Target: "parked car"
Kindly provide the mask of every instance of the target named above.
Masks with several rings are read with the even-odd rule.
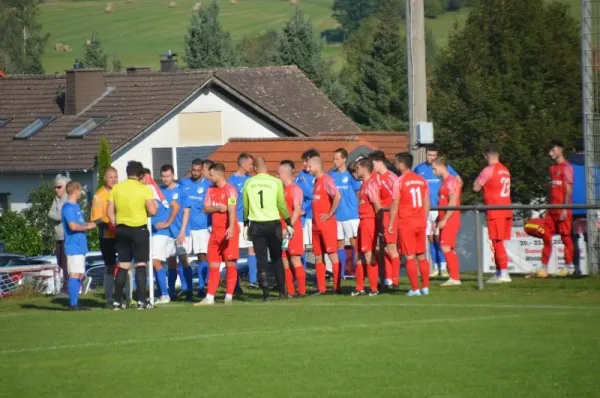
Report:
[[[6,266],[11,260],[14,260],[23,259],[26,257],[18,254],[7,253],[1,252],[0,255],[0,267]]]

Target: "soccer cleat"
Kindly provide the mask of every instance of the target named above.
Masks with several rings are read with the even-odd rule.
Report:
[[[435,277],[439,277],[440,275],[440,273],[438,269],[436,269],[431,271],[430,272],[430,277],[435,278]]]
[[[384,283],[385,287],[389,289],[390,288],[393,286],[393,283],[391,279],[385,279]]]
[[[169,296],[167,295],[157,298],[154,302],[154,305],[159,305],[166,304],[170,303],[171,300]]]
[[[547,270],[544,268],[540,268],[536,270],[535,275],[536,278],[548,278],[549,275]]]
[[[445,282],[440,285],[441,286],[445,287],[448,286],[457,286],[461,285],[461,281],[459,280],[452,279],[450,278]]]
[[[565,268],[563,268],[554,275],[557,277],[565,277],[569,276],[569,273],[567,269]]]
[[[258,289],[260,288],[257,284],[253,283],[249,283],[248,285],[248,289]]]
[[[443,278],[449,278],[449,274],[447,270],[442,270],[441,273],[440,277],[441,276]]]
[[[351,296],[355,297],[358,296],[366,296],[366,294],[365,290],[356,291],[356,290],[351,293]]]
[[[203,306],[211,306],[215,304],[214,300],[209,300],[205,298],[203,300],[197,303],[195,303],[192,305],[196,307]]]
[[[406,294],[407,297],[412,297],[421,296],[421,291],[419,290],[409,290]]]
[[[421,290],[421,295],[429,295],[429,288],[424,288],[422,289]]]
[[[368,293],[368,296],[373,297],[373,296],[377,296],[379,293],[379,291],[372,291]]]
[[[116,301],[113,304],[113,310],[117,311],[119,310],[123,310],[127,309],[127,303],[125,302],[120,303]]]
[[[69,309],[71,311],[87,311],[92,310],[88,307],[85,307],[80,305],[76,305],[74,306],[70,306]]]
[[[232,305],[233,303],[233,298],[227,298],[227,296],[224,300],[224,305]]]
[[[501,284],[504,283],[508,283],[512,282],[512,280],[509,275],[505,275],[507,276],[501,276],[497,277],[497,282],[495,282]]]
[[[314,293],[309,296],[314,297],[323,295],[325,294],[319,291],[318,291]]]
[[[494,275],[486,281],[486,283],[491,284],[496,284],[500,282],[498,282],[499,276],[495,275]]]
[[[144,303],[144,302],[139,301],[137,304],[137,309],[140,310],[152,309],[153,308],[153,304],[148,301]]]

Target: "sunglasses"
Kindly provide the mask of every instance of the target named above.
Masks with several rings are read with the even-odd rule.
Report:
[[[63,186],[56,186],[53,188],[57,189],[61,189],[65,187]]]

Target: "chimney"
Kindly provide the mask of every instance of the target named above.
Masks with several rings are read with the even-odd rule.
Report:
[[[66,72],[65,110],[64,111],[65,115],[76,115],[98,98],[103,95],[106,89],[104,78],[104,73],[102,69],[73,69]]]
[[[179,71],[178,64],[177,66],[177,61],[173,59],[164,59],[160,61],[161,63],[161,72],[166,73],[175,73]]]
[[[127,68],[126,71],[128,75],[133,75],[146,74],[151,72],[151,71],[150,67],[146,66],[133,66]]]

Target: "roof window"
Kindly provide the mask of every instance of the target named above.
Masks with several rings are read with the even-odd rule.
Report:
[[[27,139],[31,137],[41,130],[44,127],[53,121],[56,118],[51,116],[52,117],[41,117],[37,119],[22,130],[14,136],[14,139]]]

